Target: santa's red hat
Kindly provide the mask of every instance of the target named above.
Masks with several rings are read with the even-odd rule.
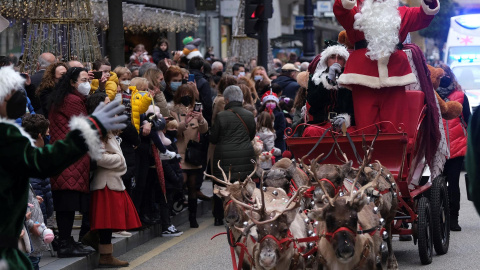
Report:
[[[262,97],[262,103],[264,104],[269,101],[275,101],[278,105],[279,101],[277,94],[270,90],[271,91],[267,91]]]

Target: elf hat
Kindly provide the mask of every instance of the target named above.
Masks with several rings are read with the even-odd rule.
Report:
[[[270,90],[271,91],[266,92],[262,97],[262,103],[264,104],[269,101],[275,101],[278,105],[279,101],[278,96],[274,92]]]
[[[333,41],[325,41],[325,42],[328,47],[324,49],[325,50],[321,53],[321,57],[317,65],[315,73],[319,72],[320,73],[321,73],[327,69],[327,62],[328,58],[332,55],[338,55],[342,57],[346,60],[348,60],[349,54],[346,47],[345,46]]]

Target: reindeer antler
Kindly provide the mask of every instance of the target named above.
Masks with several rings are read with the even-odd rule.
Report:
[[[314,161],[311,161],[311,168],[307,171],[311,174],[312,174],[316,182],[319,183],[320,186],[324,193],[324,195],[327,199],[330,205],[333,206],[334,206],[334,201],[338,194],[336,194],[334,198],[330,197],[330,196],[325,187],[323,181],[321,181],[319,180],[317,175],[316,172],[317,165],[316,160],[312,160]],[[312,171],[313,169],[313,173]]]
[[[339,145],[335,135],[332,132],[332,137],[334,141],[334,143],[342,156],[345,160],[345,164],[349,162],[349,161],[346,155],[341,149],[340,145]],[[335,149],[335,156],[342,162],[344,161],[341,161],[337,154],[337,152]]]
[[[223,181],[212,175],[208,174],[205,172],[204,171],[204,175],[211,178],[215,181],[219,183],[227,186],[232,185],[232,183],[224,181]]]

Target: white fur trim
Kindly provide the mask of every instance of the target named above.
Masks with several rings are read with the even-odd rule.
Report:
[[[321,81],[325,89],[330,90],[336,90],[338,89],[337,85],[331,85],[330,82],[329,84],[327,79],[328,75],[327,73],[323,73],[320,78],[321,78]]]
[[[35,142],[27,132],[19,125],[13,120],[1,117],[0,118],[0,123],[3,123],[8,124],[14,126],[19,130],[22,135],[28,139],[33,147],[36,147]]]
[[[198,51],[193,51],[189,53],[186,57],[186,58],[190,60],[191,58],[199,56],[198,57],[204,58],[203,57],[203,56],[200,51],[196,50]]]
[[[345,118],[345,124],[347,128],[351,126],[351,117],[350,115],[346,113],[342,113],[342,114],[337,115],[337,117],[341,117]]]
[[[332,55],[336,54],[342,56],[347,62],[349,55],[349,53],[344,45],[334,45],[328,47],[321,53],[321,57],[319,61],[315,70],[315,74],[319,73],[318,74],[317,77],[328,68],[327,63],[328,58]]]
[[[357,2],[356,0],[342,0],[342,5],[345,9],[350,10],[354,7],[355,7],[355,6]]]
[[[10,94],[13,90],[16,90],[22,88],[24,84],[25,80],[24,78],[19,75],[21,74],[17,72],[13,69],[13,65],[11,66],[7,66],[0,68],[0,102],[3,102],[6,96]]]
[[[354,74],[350,73],[351,74],[342,74],[337,81],[341,86],[350,89],[352,88],[348,85],[361,85],[369,87],[378,89],[383,87],[404,86],[412,83],[416,83],[416,76],[412,73],[403,76],[391,77],[385,78],[381,80],[380,78],[371,76],[358,74]]]
[[[433,9],[432,9],[423,1],[421,2],[421,6],[426,15],[435,15],[439,12],[440,8],[440,1],[434,0],[432,1],[437,1],[437,7]]]
[[[269,96],[265,96],[262,100],[263,105],[264,104],[268,101],[275,101],[278,105],[279,101],[279,100],[276,96],[272,95],[267,95]]]
[[[77,130],[81,131],[83,137],[88,147],[90,156],[93,160],[97,160],[101,159],[103,154],[104,150],[102,146],[103,145],[100,140],[98,132],[90,126],[90,124],[85,117],[80,116],[76,116],[71,119],[69,123],[70,130]]]

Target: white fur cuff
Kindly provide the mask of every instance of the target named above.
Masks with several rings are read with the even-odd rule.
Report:
[[[351,117],[350,115],[346,113],[342,113],[342,114],[337,115],[337,117],[343,117],[345,120],[345,124],[347,128],[351,126]]]
[[[69,126],[71,130],[79,130],[81,133],[88,147],[90,156],[93,160],[97,160],[101,159],[104,150],[103,149],[102,144],[100,140],[98,132],[90,126],[90,124],[85,117],[79,116],[73,117],[70,121]]]
[[[320,78],[321,78],[321,81],[325,89],[330,90],[336,90],[338,89],[337,85],[331,85],[328,81],[327,79],[328,75],[327,73],[323,73]]]
[[[346,9],[350,10],[353,9],[353,6],[354,8],[357,2],[356,0],[342,0],[342,6]]]
[[[422,8],[426,15],[435,15],[439,12],[440,8],[440,1],[434,0],[432,1],[437,1],[437,7],[433,9],[431,9],[423,0],[421,3]]]

